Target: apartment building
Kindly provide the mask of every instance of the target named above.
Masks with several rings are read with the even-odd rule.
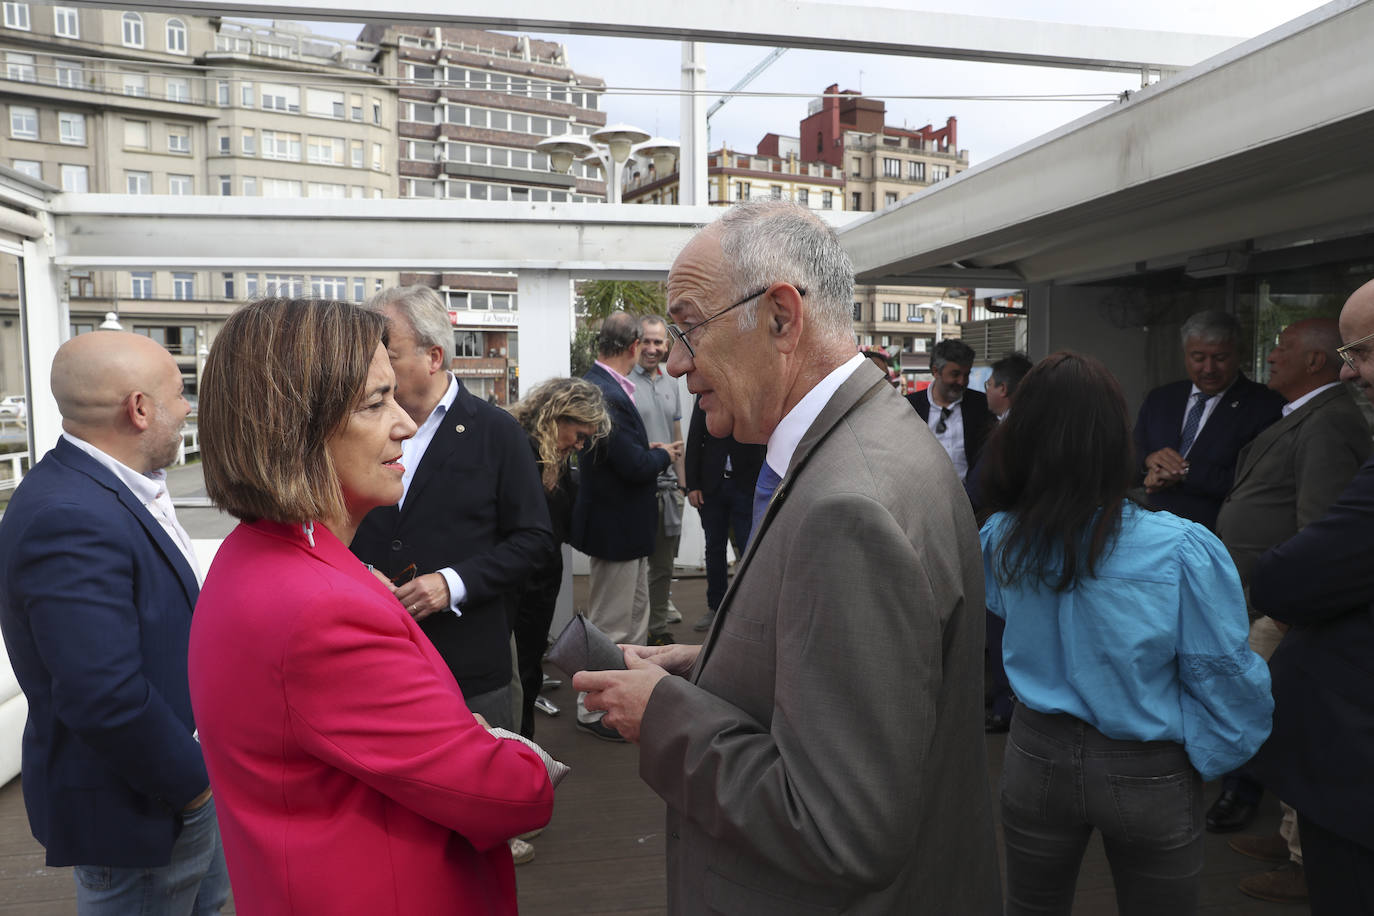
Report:
[[[827,163],[802,160],[799,138],[769,133],[758,144],[754,153],[740,153],[724,147],[708,155],[707,180],[708,203],[723,206],[743,200],[767,198],[795,201],[816,210],[844,210],[844,178],[842,169]],[[627,203],[656,204],[678,204],[679,175],[676,170],[660,178],[650,157],[636,155],[626,170],[626,182],[622,199]]]
[[[0,98],[9,126],[0,137],[0,163],[64,191],[139,194],[343,198],[381,197],[395,194],[396,91],[381,78],[377,48],[314,35],[289,22],[265,26],[179,14],[4,2],[0,47],[5,63]],[[395,280],[395,273],[283,274],[251,270],[185,270],[69,271],[65,290],[74,334],[94,329],[113,311],[123,327],[154,337],[178,357],[189,392],[195,393],[202,361],[218,327],[239,302],[270,291],[360,299]],[[17,282],[12,264],[0,266],[0,337],[17,334]],[[6,359],[0,383],[6,393],[19,390],[18,366]]]
[[[837,84],[830,85],[821,98],[812,101],[799,127],[801,147],[810,158],[844,169],[846,181],[846,210],[873,211],[892,205],[930,185],[968,169],[968,151],[957,149],[957,119],[951,116],[941,129],[928,125],[915,129],[886,125],[886,103],[848,90],[840,91]]]
[[[368,25],[358,39],[382,48],[383,75],[399,86],[397,192],[399,197],[560,203],[605,201],[606,179],[595,162],[575,162],[569,174],[551,172],[548,157],[534,148],[541,139],[565,134],[588,135],[607,124],[600,103],[605,81],[573,71],[561,44],[514,35],[471,29]],[[518,299],[516,276],[508,273],[468,271],[402,274],[402,282],[429,285],[445,299],[455,331],[455,372],[472,392],[504,404],[517,396],[518,355],[515,330]]]

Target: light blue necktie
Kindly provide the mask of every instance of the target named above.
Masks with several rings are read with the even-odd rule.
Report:
[[[760,524],[770,501],[781,480],[781,478],[765,460],[761,467],[756,484],[754,496],[751,532],[753,536],[757,536]]]
[[[1202,392],[1197,392],[1194,396],[1195,402],[1190,409],[1185,421],[1182,433],[1180,448],[1180,454],[1186,457],[1189,452],[1198,432],[1208,396]]]

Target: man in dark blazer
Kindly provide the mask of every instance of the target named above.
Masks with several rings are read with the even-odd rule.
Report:
[[[637,361],[641,327],[637,318],[618,311],[604,319],[597,338],[598,359],[584,377],[601,388],[612,423],[611,434],[579,455],[580,480],[572,521],[571,544],[590,558],[588,619],[617,643],[646,644],[649,623],[648,558],[654,552],[658,517],[657,476],[681,456],[681,444],[649,442],[641,416],[632,399],[633,384],[628,377]],[[603,740],[623,741],[616,731],[602,724],[600,712],[585,709],[582,693],[578,693],[577,727]]]
[[[1269,661],[1275,705],[1273,731],[1251,764],[1260,779],[1298,812],[1305,870],[1313,916],[1370,912],[1374,907],[1374,798],[1369,791],[1369,775],[1374,768],[1374,613],[1374,462],[1367,461],[1324,516],[1255,561],[1251,577],[1251,602],[1289,630]],[[1374,283],[1367,283],[1350,296],[1340,315],[1344,380],[1351,381],[1374,403]]]
[[[746,913],[751,915],[932,913],[985,916],[1002,911],[981,718],[984,572],[973,515],[945,453],[875,366],[856,351],[851,325],[852,267],[832,229],[796,203],[762,200],[734,207],[688,242],[670,270],[666,291],[677,338],[667,368],[699,396],[711,434],[768,445],[767,458],[758,478],[755,530],[703,646],[626,647],[627,671],[579,672],[573,679],[614,726],[640,744],[640,775],[667,803],[667,881],[669,914]]]
[[[1203,311],[1190,316],[1180,330],[1188,379],[1160,386],[1148,393],[1139,411],[1134,437],[1149,504],[1214,529],[1218,511],[1234,480],[1237,457],[1242,447],[1279,419],[1283,398],[1263,385],[1245,378],[1239,367],[1240,326],[1233,316],[1221,311]]]
[[[996,423],[996,417],[989,409],[986,396],[980,392],[968,390],[967,386],[976,351],[959,339],[944,339],[934,346],[930,360],[930,370],[934,379],[930,386],[907,396],[907,400],[930,428],[953,462],[961,483],[976,464],[983,445]]]
[[[187,646],[198,581],[191,541],[176,520],[162,470],[177,458],[188,409],[177,364],[164,348],[141,334],[99,331],[68,340],[58,351],[52,365],[52,390],[63,418],[63,435],[18,487],[0,523],[0,624],[14,672],[29,704],[23,740],[23,793],[33,835],[45,847],[48,866],[75,866],[78,913],[140,913],[144,893],[167,908],[156,912],[217,912],[229,892],[209,782],[197,741],[187,679]]]
[[[1230,553],[1244,586],[1249,587],[1253,563],[1267,549],[1285,541],[1325,513],[1372,451],[1369,425],[1339,378],[1341,361],[1337,353],[1341,340],[1335,319],[1316,318],[1299,321],[1283,330],[1268,357],[1270,388],[1285,398],[1284,416],[1241,449],[1235,482],[1220,510],[1216,531]],[[1236,838],[1231,845],[1252,856],[1278,858],[1282,867],[1244,878],[1239,889],[1260,899],[1303,901],[1307,896],[1294,814],[1286,805],[1282,836]],[[1227,775],[1221,794],[1207,813],[1207,828],[1215,833],[1242,829],[1250,820],[1262,789],[1242,771]],[[1256,612],[1251,602],[1251,648],[1268,660],[1282,636],[1273,620]]]
[[[685,477],[688,501],[699,511],[705,539],[705,555],[707,582],[707,613],[692,626],[697,633],[708,630],[727,588],[726,544],[730,530],[734,529],[736,554],[741,557],[750,536],[753,492],[766,449],[763,445],[740,443],[732,436],[720,438],[711,435],[706,426],[706,417],[698,402],[694,401],[685,448]]]
[[[403,444],[404,494],[400,505],[373,509],[360,524],[350,549],[396,583],[395,594],[431,640],[452,671],[469,707],[493,725],[518,730],[513,707],[511,635],[519,591],[535,572],[551,561],[556,548],[538,471],[526,435],[512,416],[471,393],[449,372],[453,349],[452,329],[444,306],[432,289],[416,286],[383,291],[368,304],[383,311],[388,320],[387,348],[397,379],[396,399],[418,426],[416,435]]]

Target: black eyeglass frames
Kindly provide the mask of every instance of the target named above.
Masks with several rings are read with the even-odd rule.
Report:
[[[767,293],[773,284],[770,284],[748,295],[704,320],[684,329],[673,323],[667,325],[668,332],[675,342],[680,342],[686,349],[689,357],[695,358],[695,352],[688,339],[688,335],[694,332],[727,313],[740,306]],[[806,296],[806,290],[798,286],[797,291],[799,296]]]

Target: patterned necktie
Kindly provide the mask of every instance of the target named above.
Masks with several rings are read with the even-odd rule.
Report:
[[[1180,448],[1180,454],[1186,457],[1190,450],[1196,438],[1208,396],[1202,392],[1198,392],[1194,395],[1195,401],[1186,417],[1182,433]]]
[[[759,530],[759,525],[767,509],[769,502],[782,479],[765,460],[761,467],[756,484],[754,496],[751,532],[756,536]]]

